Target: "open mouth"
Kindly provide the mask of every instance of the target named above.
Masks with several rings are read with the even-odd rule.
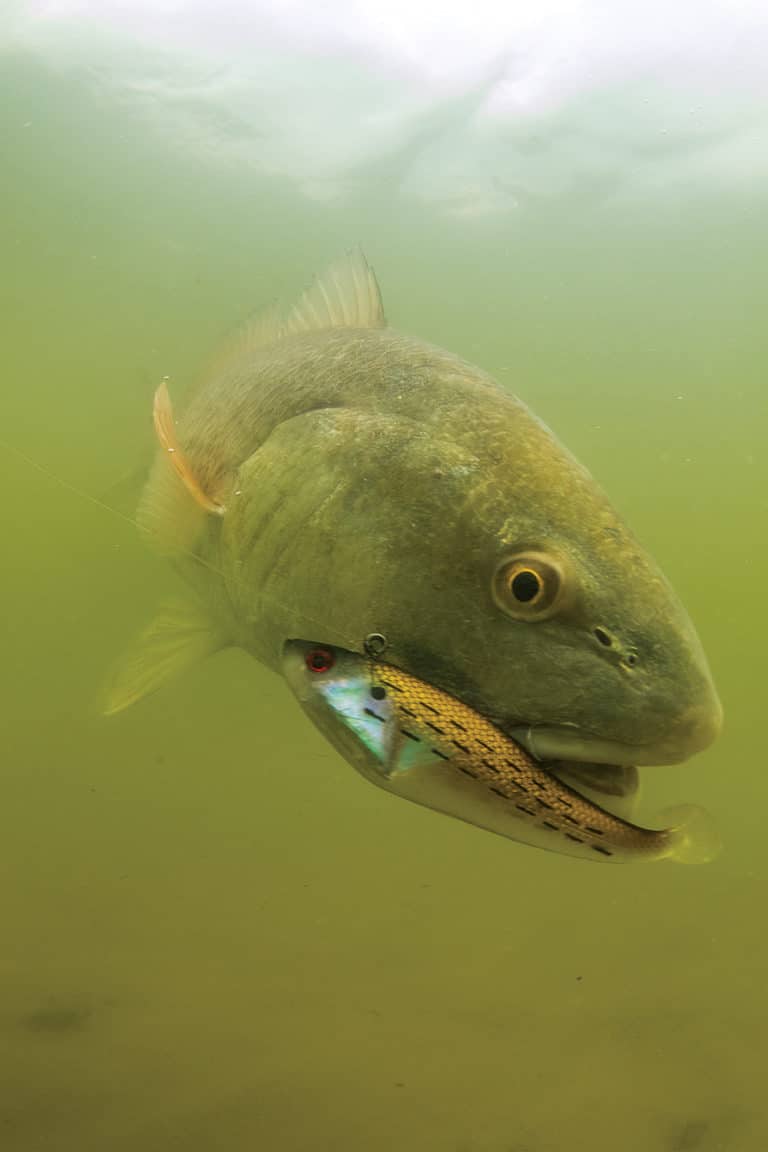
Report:
[[[663,728],[659,723],[659,717],[654,718],[653,729],[657,737],[647,743],[626,743],[601,737],[574,725],[528,726],[517,724],[504,725],[505,732],[540,762],[559,761],[570,763],[628,767],[641,767],[679,764],[708,747],[719,734],[722,723],[722,708],[714,693],[703,693],[702,698],[675,712],[667,708]]]
[[[627,815],[639,789],[638,760],[643,761],[643,749],[591,737],[575,728],[548,728],[516,727],[508,730],[508,734],[523,747],[549,772],[578,792],[597,801],[604,807],[618,815]]]
[[[651,760],[649,754],[652,750],[593,737],[574,727],[525,727],[519,726],[507,730],[509,735],[539,761],[559,761],[612,766],[632,766],[659,762],[658,755]]]

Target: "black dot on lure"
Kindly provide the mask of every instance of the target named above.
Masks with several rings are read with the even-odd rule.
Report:
[[[377,700],[381,700],[385,698],[387,694],[385,688],[379,685],[375,685],[371,687],[370,693],[371,697]]]

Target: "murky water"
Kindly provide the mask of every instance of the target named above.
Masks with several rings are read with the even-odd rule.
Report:
[[[766,497],[766,127],[759,78],[768,58],[746,7],[723,16],[692,72],[648,36],[644,68],[597,67],[589,84],[504,111],[510,61],[495,59],[449,91],[433,58],[434,89],[417,92],[418,60],[377,73],[358,45],[318,49],[286,26],[260,47],[261,10],[227,38],[214,19],[190,48],[204,6],[133,33],[116,14],[95,33],[78,4],[29,6],[0,62],[3,201],[0,474],[3,491],[2,766],[0,781],[0,1148],[5,1152],[236,1152],[257,1147],[294,1152],[541,1152],[564,1148],[594,1152],[762,1152],[768,1143],[764,1072],[768,1051],[764,709]],[[716,813],[727,848],[706,868],[589,866],[513,844],[389,797],[365,784],[309,727],[280,681],[235,652],[217,657],[130,712],[108,721],[98,716],[99,691],[110,664],[174,580],[166,566],[143,550],[133,527],[19,458],[11,445],[71,486],[130,512],[132,472],[150,457],[152,392],[165,373],[179,391],[231,325],[278,296],[291,300],[313,271],[360,241],[381,281],[390,322],[476,360],[522,396],[593,470],[682,594],[702,634],[726,708],[727,730],[715,748],[685,766],[646,772],[645,811],[686,798]],[[185,53],[168,53],[174,26]]]

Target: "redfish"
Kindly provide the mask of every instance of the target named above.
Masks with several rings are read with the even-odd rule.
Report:
[[[608,793],[623,789],[637,766],[679,763],[712,743],[721,728],[722,709],[696,630],[672,588],[591,476],[525,404],[483,370],[451,353],[388,327],[377,279],[361,252],[353,252],[314,282],[293,308],[269,311],[248,325],[203,374],[176,417],[169,388],[162,384],[155,397],[154,418],[159,450],[137,514],[144,537],[176,567],[188,591],[161,609],[122,663],[111,685],[106,711],[124,709],[203,656],[234,645],[281,674],[286,641],[301,637],[361,655],[366,634],[386,635],[388,663],[447,694],[509,735],[537,761],[567,770],[569,779]],[[434,807],[446,809],[440,774],[434,776]],[[560,848],[581,847],[564,834],[551,832]],[[466,820],[475,809],[471,793],[464,796]],[[511,805],[485,787],[484,796]]]

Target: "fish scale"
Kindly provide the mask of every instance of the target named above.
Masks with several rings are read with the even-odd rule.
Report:
[[[602,856],[612,856],[615,850],[658,856],[665,855],[670,846],[670,830],[644,829],[612,814],[570,788],[537,763],[525,750],[482,715],[442,690],[395,667],[378,662],[369,662],[369,673],[373,687],[386,693],[396,708],[402,737],[428,744],[433,752],[470,776],[486,784],[490,790],[513,803],[521,818],[530,820],[576,843],[586,844]]]

